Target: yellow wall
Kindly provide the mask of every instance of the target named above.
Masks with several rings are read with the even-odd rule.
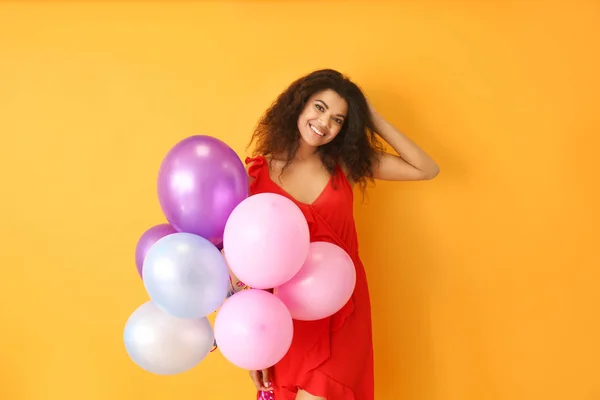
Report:
[[[0,399],[12,400],[250,399],[252,386],[246,374],[213,353],[193,371],[174,377],[154,377],[135,366],[126,355],[122,341],[123,326],[130,313],[148,298],[134,267],[133,254],[138,236],[149,226],[163,221],[155,190],[157,170],[166,150],[183,137],[200,133],[221,137],[243,156],[251,128],[265,107],[291,80],[315,68],[331,67],[346,71],[361,84],[379,110],[438,159],[443,173],[432,183],[379,184],[356,213],[373,296],[378,399],[445,400],[600,399],[599,258],[597,248],[600,200],[596,156],[600,142],[598,56],[600,4],[591,2],[443,1],[391,2],[201,2],[43,2],[1,3],[0,8],[0,165],[1,176]]]

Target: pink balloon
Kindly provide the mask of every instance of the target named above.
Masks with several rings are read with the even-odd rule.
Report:
[[[293,322],[289,311],[281,301],[271,293],[257,289],[250,289],[236,293],[224,302],[216,316],[214,324],[214,332],[217,345],[224,357],[234,365],[249,370],[259,370],[268,368],[274,365],[284,357],[291,345],[293,334]]]
[[[286,197],[272,193],[262,193],[251,196],[240,203],[232,212],[225,226],[224,237],[224,253],[233,274],[250,287],[261,289],[269,289],[280,285],[292,278],[300,269],[306,259],[310,244],[310,235],[307,221],[303,213],[295,203]]]
[[[166,223],[154,226],[145,231],[139,239],[136,246],[135,253],[135,261],[138,273],[143,278],[143,265],[146,255],[151,247],[160,239],[166,236],[177,232],[171,225]]]
[[[274,289],[274,294],[282,300],[289,310],[293,318],[297,320],[318,320],[332,315],[341,309],[349,300],[354,290],[356,282],[356,272],[354,264],[349,255],[341,248],[334,244],[326,242],[312,242],[310,246],[308,257],[301,269],[291,280]]]

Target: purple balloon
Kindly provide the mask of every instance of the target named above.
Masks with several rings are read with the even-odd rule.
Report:
[[[243,163],[233,149],[219,139],[204,135],[195,135],[187,138],[176,144],[167,154],[160,167],[158,181],[158,197],[163,213],[171,225],[178,231],[199,235],[216,245],[222,241],[226,222],[234,208],[243,200],[248,197],[248,178]]]
[[[138,273],[143,278],[143,266],[144,260],[149,249],[161,238],[177,232],[170,224],[160,224],[150,228],[144,232],[138,241],[135,252],[135,260]]]

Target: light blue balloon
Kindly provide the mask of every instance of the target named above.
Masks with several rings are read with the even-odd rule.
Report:
[[[210,352],[214,343],[214,335],[213,330],[207,318],[191,319],[183,319],[174,317],[167,313],[150,301],[139,306],[130,316],[125,326],[124,333],[124,342],[126,350],[133,362],[146,371],[161,375],[172,375],[182,373],[199,364]]]
[[[176,317],[183,318],[197,318],[204,317],[212,313],[223,303],[227,296],[229,285],[229,273],[227,264],[223,255],[212,243],[200,236],[188,233],[174,233],[158,240],[148,251],[143,264],[143,279],[145,287],[152,301],[166,312]]]

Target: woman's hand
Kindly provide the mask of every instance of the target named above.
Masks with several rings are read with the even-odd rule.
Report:
[[[230,284],[231,288],[230,292],[236,293],[246,288],[247,286],[236,277],[231,270],[228,263],[226,258],[224,248],[221,252],[225,260],[226,265],[227,265],[230,278]]]
[[[375,110],[372,104],[372,103],[367,100],[367,103],[369,110],[370,115],[373,120],[373,122],[375,122],[374,120],[377,116],[378,117],[377,111]]]
[[[249,373],[251,378],[256,386],[257,390],[262,391],[269,391],[273,390],[272,385],[270,374],[270,370],[268,369],[257,371],[250,371]]]

